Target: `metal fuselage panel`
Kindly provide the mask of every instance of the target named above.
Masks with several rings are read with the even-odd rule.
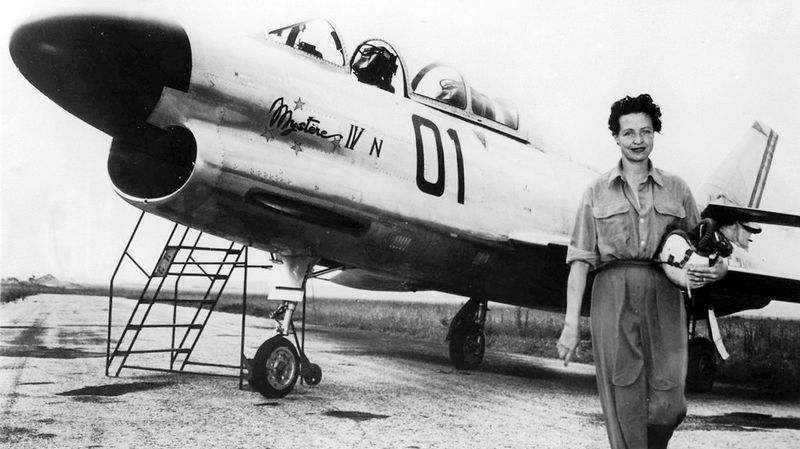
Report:
[[[239,242],[273,252],[311,255],[380,274],[397,281],[398,289],[433,289],[468,296],[480,296],[506,303],[558,309],[563,308],[564,249],[512,242],[508,235],[527,230],[562,236],[568,234],[581,190],[593,174],[582,167],[485,128],[392,93],[359,82],[346,70],[274,43],[245,38],[235,42],[201,40],[188,29],[192,45],[192,75],[189,93],[166,88],[149,122],[160,127],[183,126],[192,132],[197,142],[197,159],[192,177],[180,190],[165,198],[142,201],[122,195],[129,202],[152,213]],[[363,229],[340,229],[265,206],[258,198],[277,198],[364,223]]]

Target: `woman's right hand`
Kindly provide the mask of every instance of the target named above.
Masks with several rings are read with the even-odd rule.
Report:
[[[573,360],[580,338],[579,327],[577,323],[565,322],[561,335],[557,343],[559,358],[564,360],[564,366],[566,366]]]
[[[588,263],[581,261],[573,261],[570,265],[570,270],[567,283],[567,306],[564,325],[561,335],[557,343],[559,358],[563,359],[565,367],[571,362],[575,354],[580,338],[579,326],[581,307],[586,286],[588,273],[590,266]]]

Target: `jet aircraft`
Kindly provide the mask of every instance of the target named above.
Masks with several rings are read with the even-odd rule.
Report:
[[[487,301],[564,312],[567,269],[565,255],[579,194],[596,171],[545,148],[511,101],[476,90],[455,68],[433,62],[411,76],[399,51],[380,38],[360,42],[350,55],[337,29],[320,18],[249,36],[210,36],[197,27],[147,18],[101,14],[74,14],[49,17],[22,24],[13,34],[9,49],[20,72],[39,90],[70,113],[113,137],[108,158],[108,171],[115,190],[124,200],[143,211],[234,241],[273,253],[282,263],[275,267],[269,298],[282,300],[276,333],[264,343],[250,362],[256,388],[268,398],[289,394],[307,357],[288,340],[294,311],[302,301],[306,281],[316,265],[330,270],[330,282],[361,289],[396,291],[436,290],[471,298],[452,320],[447,337],[452,364],[467,370],[482,363]],[[705,198],[705,215],[728,218],[740,236],[756,222],[798,226],[799,217],[756,210],[757,202],[734,200],[733,190],[762,189],[777,134],[757,122],[743,151],[763,160],[744,176],[739,166],[724,169]],[[772,300],[800,302],[800,281],[751,270],[744,261],[723,280],[694,293],[693,321],[759,307]],[[714,350],[707,339],[697,337],[693,352],[695,377],[713,381]]]

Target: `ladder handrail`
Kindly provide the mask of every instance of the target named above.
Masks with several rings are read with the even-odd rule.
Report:
[[[115,280],[123,261],[126,256],[130,257],[128,251],[146,212],[142,211],[133,230],[114,270],[110,279],[109,292],[108,326],[107,333],[107,344],[105,373],[108,377],[112,357],[110,356],[111,336],[113,303],[114,285]]]

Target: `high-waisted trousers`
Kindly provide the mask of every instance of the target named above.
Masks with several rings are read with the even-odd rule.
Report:
[[[671,283],[656,265],[637,262],[610,264],[596,275],[592,289],[591,318],[593,348],[597,382],[610,444],[615,449],[664,448],[675,429],[685,417],[686,405],[684,393],[687,364],[687,322],[682,293]]]

